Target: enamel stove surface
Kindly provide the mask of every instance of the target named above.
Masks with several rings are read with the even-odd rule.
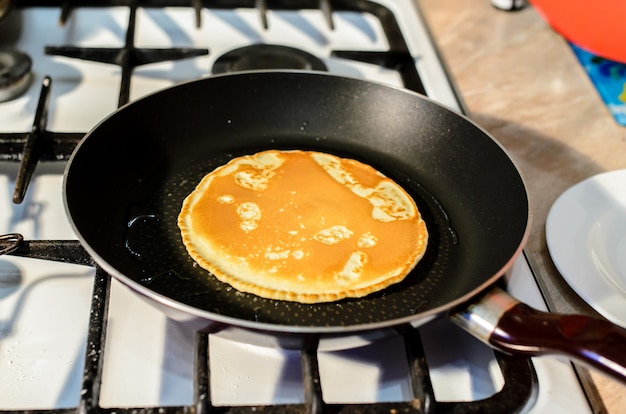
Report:
[[[85,392],[83,376],[85,361],[102,352],[88,344],[91,307],[95,270],[91,267],[10,256],[0,256],[0,410],[59,409],[78,407]],[[334,11],[332,30],[321,10],[267,10],[267,29],[255,8],[201,10],[199,28],[192,7],[137,8],[134,43],[137,48],[191,47],[210,51],[189,59],[142,65],[133,70],[128,97],[129,101],[177,83],[211,75],[211,67],[222,54],[253,43],[277,44],[298,48],[319,57],[331,73],[403,86],[403,78],[395,69],[333,56],[332,50],[386,51],[389,46],[379,19],[368,13]],[[29,54],[33,63],[32,85],[19,97],[0,104],[0,134],[30,131],[45,75],[52,79],[47,117],[48,131],[85,133],[118,107],[123,71],[117,66],[45,54],[46,46],[122,47],[125,40],[129,11],[128,7],[75,8],[63,26],[59,24],[59,7],[18,7],[0,27],[0,47],[16,48]],[[188,328],[169,320],[114,280],[111,284],[99,405],[104,408],[127,407],[185,407],[194,405],[194,359],[196,334]],[[232,341],[228,332],[208,336],[211,400],[216,405],[302,404],[305,398],[299,352]],[[372,342],[362,338],[352,338],[360,347],[338,351],[332,341],[321,344],[318,356],[322,392],[326,403],[411,401],[412,393],[403,341],[398,335]],[[444,319],[419,328],[437,401],[475,401],[491,396],[503,387],[504,380],[491,350]],[[20,233],[28,240],[71,240],[76,238],[66,218],[62,199],[63,161],[40,162],[22,204],[11,202],[18,162],[0,161],[0,234]],[[463,110],[436,52],[418,9],[411,0],[385,0],[380,3],[392,12],[401,29],[426,94],[457,111]],[[589,406],[569,362],[543,356],[532,360],[538,380],[538,393],[521,412],[590,413]],[[508,276],[510,292],[535,307],[546,308],[526,262],[521,256]]]

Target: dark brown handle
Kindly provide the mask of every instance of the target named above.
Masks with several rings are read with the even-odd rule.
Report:
[[[546,354],[563,354],[599,370],[620,381],[626,383],[626,330],[605,320],[583,315],[564,315],[548,313],[537,310],[523,303],[519,303],[504,313],[501,317],[496,328],[489,339],[489,343],[496,348],[510,352],[525,353],[533,355]]]
[[[626,330],[603,319],[580,315],[564,315],[540,311],[520,302],[501,289],[493,287],[473,302],[457,309],[449,315],[451,320],[484,342],[504,352],[531,355],[554,354],[564,355],[597,369],[626,384]]]

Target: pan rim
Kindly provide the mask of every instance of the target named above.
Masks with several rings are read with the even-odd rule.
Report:
[[[486,280],[472,291],[438,307],[429,310],[398,318],[375,322],[347,325],[324,326],[290,325],[253,321],[206,311],[178,301],[160,293],[156,292],[124,275],[95,252],[83,238],[79,238],[80,243],[100,267],[126,287],[147,298],[167,307],[193,317],[212,323],[223,324],[256,331],[261,331],[279,334],[352,334],[389,328],[409,324],[415,327],[420,326],[464,304],[469,303],[472,299],[489,288],[509,270],[520,256],[529,234],[528,229],[524,235],[523,241],[514,254],[500,270]]]
[[[110,275],[135,292],[168,308],[205,321],[259,331],[288,334],[344,334],[384,329],[405,324],[419,326],[469,301],[492,285],[511,268],[522,252],[530,233],[532,215],[526,182],[520,168],[511,157],[505,147],[483,128],[468,117],[422,94],[404,88],[373,81],[321,72],[302,70],[255,70],[228,74],[213,75],[207,78],[191,80],[171,87],[151,93],[122,106],[97,123],[83,138],[76,147],[68,161],[63,175],[63,199],[66,215],[81,244],[98,265]],[[67,188],[69,173],[80,150],[99,127],[125,108],[170,89],[199,82],[209,81],[214,78],[259,75],[263,76],[267,74],[299,76],[303,77],[312,76],[339,79],[348,79],[359,83],[374,84],[406,94],[414,95],[448,111],[465,120],[496,144],[509,161],[519,176],[525,194],[527,215],[523,233],[516,248],[510,257],[496,272],[470,291],[438,307],[401,317],[379,321],[347,325],[292,325],[248,320],[212,312],[189,305],[157,292],[127,276],[98,254],[81,233],[70,211]]]

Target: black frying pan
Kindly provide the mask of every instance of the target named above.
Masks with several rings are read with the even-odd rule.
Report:
[[[368,331],[410,323],[415,326],[448,313],[470,331],[480,317],[478,336],[502,349],[534,353],[553,350],[552,341],[570,343],[577,338],[560,341],[549,328],[526,344],[523,333],[549,323],[559,325],[564,319],[531,321],[536,313],[492,286],[519,256],[529,230],[529,203],[522,177],[503,149],[489,136],[469,120],[415,93],[363,81],[316,73],[270,71],[217,76],[173,87],[125,106],[100,123],[80,144],[66,167],[65,198],[68,215],[85,248],[103,268],[176,319],[185,319],[206,330],[223,325],[283,334],[341,334]],[[183,245],[175,222],[182,202],[205,174],[234,157],[272,148],[317,150],[366,162],[397,181],[414,197],[430,230],[429,246],[423,260],[403,282],[365,298],[310,305],[264,299],[239,292],[218,281],[192,262]],[[614,337],[615,349],[596,348],[587,340],[580,344],[623,366],[626,333],[613,325],[601,325]],[[498,322],[521,325],[509,335],[495,329]],[[623,369],[607,368],[609,372],[623,379]],[[572,352],[557,345],[558,351],[578,354],[579,346]],[[581,321],[570,325],[576,334]],[[493,323],[493,329],[484,329],[486,323]]]

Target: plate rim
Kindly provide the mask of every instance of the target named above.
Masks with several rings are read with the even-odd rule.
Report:
[[[587,239],[594,221],[589,218],[585,220],[571,220],[572,210],[577,207],[572,205],[572,199],[582,197],[600,184],[622,184],[626,187],[626,168],[602,173],[589,177],[568,188],[553,203],[548,213],[545,227],[548,252],[555,266],[565,281],[586,303],[603,316],[612,322],[626,328],[626,298],[619,294],[597,270],[588,258]],[[610,211],[612,204],[602,203],[593,204],[595,211],[601,210]],[[585,236],[582,244],[580,237],[575,237],[579,232],[584,232]],[[598,277],[590,278],[586,272],[594,272]],[[626,205],[621,208],[626,217]]]

